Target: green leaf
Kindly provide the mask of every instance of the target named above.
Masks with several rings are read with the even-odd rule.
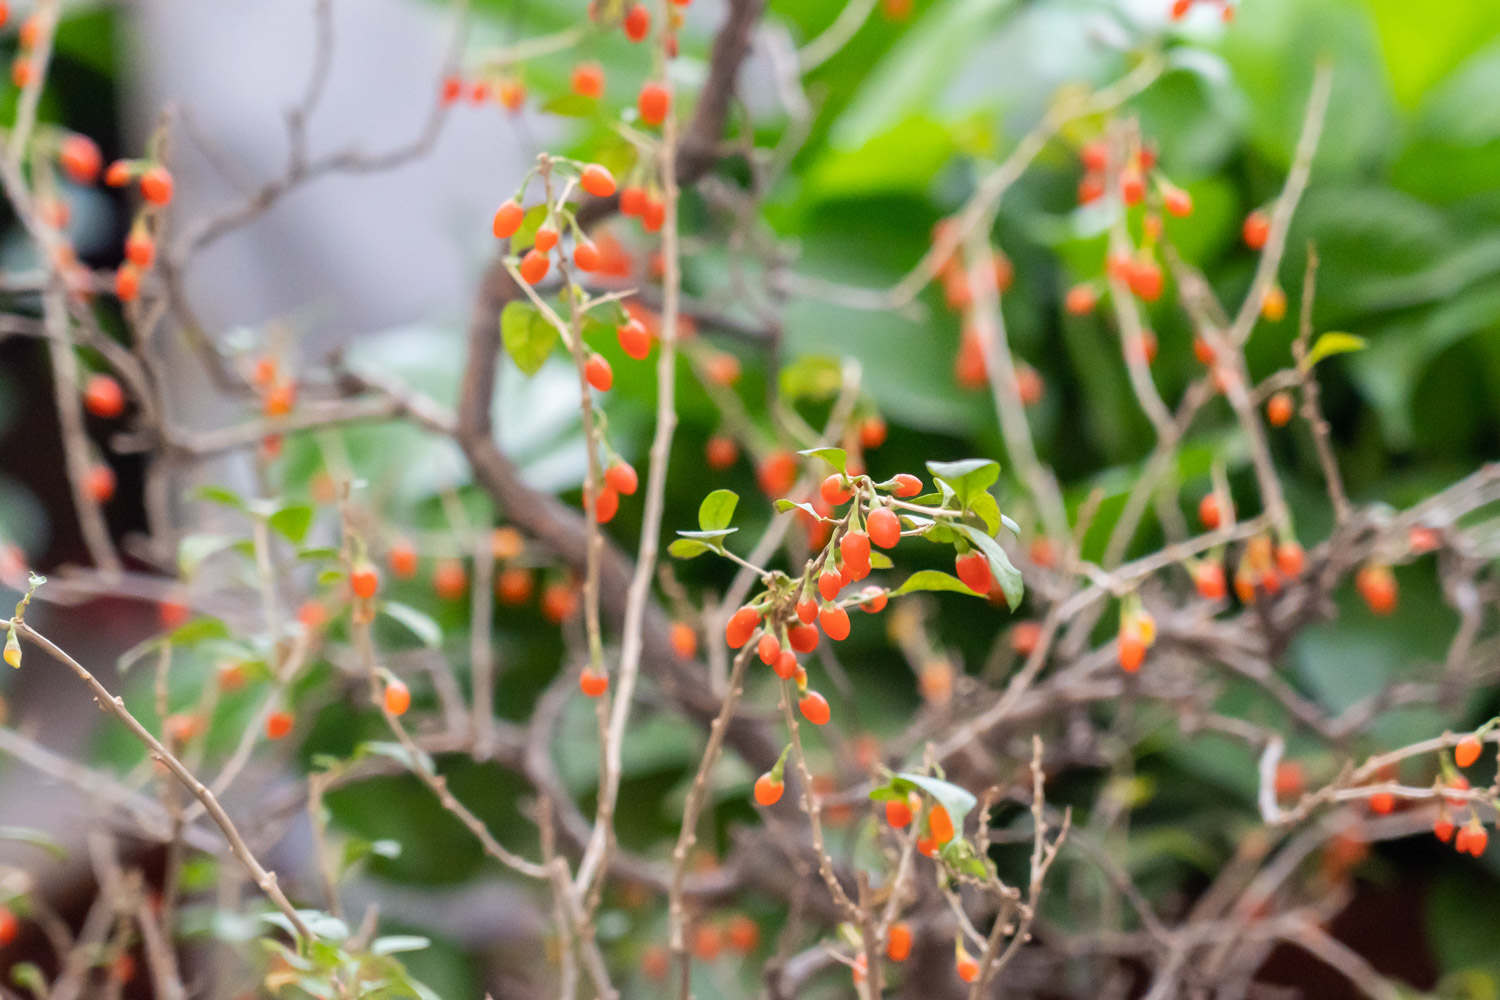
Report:
[[[802,456],[821,458],[834,468],[840,474],[846,474],[847,455],[844,449],[835,447],[821,447],[802,450],[797,453]]]
[[[895,777],[912,785],[930,795],[946,809],[956,829],[960,829],[965,816],[977,803],[975,796],[963,788],[941,779],[910,772],[900,772]]]
[[[986,531],[993,536],[999,531],[1001,524],[1001,516],[998,504],[993,495],[987,492],[981,492],[973,497],[968,506],[970,512],[979,517],[984,524]]]
[[[270,515],[267,520],[268,526],[296,546],[303,542],[310,527],[315,513],[311,506],[303,504],[288,504]]]
[[[430,939],[417,935],[389,935],[374,939],[370,946],[371,953],[377,955],[383,955],[424,950],[431,945]]]
[[[716,549],[696,539],[680,538],[670,543],[667,548],[668,553],[677,559],[691,559]]]
[[[317,562],[338,559],[341,554],[337,548],[329,547],[311,547],[299,550],[296,557],[300,560]]]
[[[1003,549],[995,539],[978,529],[966,524],[956,523],[950,526],[965,536],[975,548],[979,549],[987,558],[994,580],[999,584],[1011,611],[1018,608],[1024,596],[1024,585],[1021,574],[1014,566]]]
[[[787,498],[779,498],[774,501],[774,507],[777,512],[784,513],[795,509],[800,510],[813,517],[821,520],[822,517],[810,503],[794,501]]]
[[[1338,354],[1363,350],[1367,345],[1366,340],[1359,336],[1344,332],[1325,332],[1318,337],[1309,351],[1301,366],[1303,371],[1308,370],[1325,358]]]
[[[869,564],[872,569],[884,570],[893,568],[894,564],[888,555],[879,551],[871,551],[869,559]]]
[[[843,379],[841,366],[836,359],[820,355],[802,357],[781,369],[779,377],[781,395],[789,401],[807,400],[812,401],[828,399],[838,393],[842,386]]]
[[[245,501],[236,493],[223,487],[208,485],[197,488],[190,494],[191,498],[214,503],[224,506],[243,511],[247,509]]]
[[[698,517],[699,527],[705,531],[715,531],[728,527],[732,521],[739,497],[732,490],[718,489],[707,495],[700,506]],[[678,532],[689,537],[694,537],[686,532]]]
[[[546,113],[564,117],[583,118],[597,116],[600,103],[595,99],[575,94],[564,94],[544,103],[540,110]]]
[[[59,860],[66,859],[68,852],[66,847],[43,831],[26,827],[12,826],[0,826],[0,840],[22,843],[39,848]]]
[[[433,762],[425,752],[419,751],[418,759],[414,760],[403,745],[397,742],[373,740],[360,743],[352,756],[356,760],[366,756],[379,756],[396,761],[406,768],[412,770],[422,769],[430,773],[436,772]]]
[[[45,996],[48,992],[45,976],[37,965],[31,962],[20,962],[11,967],[10,974],[12,982],[31,991],[38,996]]]
[[[510,238],[510,247],[515,248],[525,248],[534,244],[536,233],[548,216],[547,206],[543,203],[539,203],[526,211],[522,224],[515,234]]]
[[[999,478],[1000,468],[998,462],[986,459],[972,459],[952,462],[928,462],[927,467],[932,476],[942,484],[947,485],[965,508],[969,507],[974,498],[988,489]]]
[[[400,623],[410,631],[426,646],[433,649],[439,648],[442,641],[442,631],[437,622],[424,612],[403,603],[387,600],[380,603],[380,611]]]
[[[230,536],[213,533],[196,533],[185,535],[179,542],[177,558],[180,573],[186,577],[193,575],[201,564],[211,556],[233,545],[236,539]]]
[[[550,355],[558,340],[558,332],[536,307],[525,301],[518,300],[508,303],[503,309],[500,322],[502,342],[507,353],[525,375],[534,375],[542,366]]]
[[[921,570],[912,574],[897,588],[890,593],[892,597],[920,591],[946,591],[975,596],[983,596],[972,590],[956,577],[943,571],[933,570]]]

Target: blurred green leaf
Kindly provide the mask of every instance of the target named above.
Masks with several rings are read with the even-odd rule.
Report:
[[[502,340],[507,353],[525,375],[534,375],[540,370],[559,340],[558,330],[529,302],[517,300],[507,304],[502,311],[500,323]]]

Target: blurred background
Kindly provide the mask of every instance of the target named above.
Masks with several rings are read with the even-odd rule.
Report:
[[[1193,195],[1192,217],[1166,220],[1172,241],[1230,303],[1245,294],[1256,260],[1240,241],[1240,220],[1281,190],[1318,58],[1334,68],[1328,123],[1280,273],[1289,316],[1259,325],[1249,350],[1253,375],[1287,366],[1308,242],[1321,258],[1314,326],[1368,337],[1369,349],[1319,366],[1340,464],[1353,499],[1407,505],[1500,455],[1500,4],[1395,0],[1241,0],[1227,21],[1213,1],[1172,22],[1168,0],[884,0],[844,48],[805,76],[800,107],[778,79],[778,58],[831,25],[843,0],[772,0],[742,78],[734,127],[788,157],[762,201],[761,229],[803,275],[874,289],[896,282],[927,248],[934,223],[961,205],[981,168],[1003,156],[1067,87],[1114,80],[1141,47],[1161,46],[1170,69],[1128,107],[1170,179]],[[294,367],[311,367],[337,349],[452,401],[470,301],[494,246],[487,220],[542,149],[582,154],[609,140],[608,120],[554,102],[580,57],[601,60],[610,81],[607,112],[630,103],[647,66],[617,35],[525,64],[526,109],[464,103],[432,121],[440,79],[493,49],[579,22],[584,0],[473,0],[465,23],[454,4],[410,0],[331,0],[326,90],[307,126],[310,155],[397,150],[435,128],[429,146],[395,169],[320,177],[188,259],[182,282],[202,326],[236,350],[276,349]],[[312,0],[141,0],[126,4],[66,2],[41,116],[95,138],[108,160],[137,155],[164,119],[178,192],[171,223],[177,237],[238,204],[286,167],[287,113],[306,88],[320,38]],[[1060,307],[1067,288],[1102,272],[1107,218],[1077,205],[1078,149],[1098,128],[1072,129],[1005,197],[995,238],[1017,274],[1003,305],[1014,350],[1041,374],[1046,391],[1029,415],[1041,458],[1055,468],[1072,511],[1096,490],[1105,498],[1084,550],[1097,554],[1153,439],[1119,364],[1119,334],[1103,314],[1071,317]],[[871,472],[915,470],[926,457],[1005,456],[989,394],[957,384],[959,322],[933,288],[916,311],[858,310],[773,281],[776,266],[715,239],[713,206],[688,196],[685,286],[695,298],[749,321],[770,307],[783,318],[779,356],[725,339],[744,364],[741,397],[762,400],[778,365],[821,356],[858,358],[870,403],[891,426]],[[494,943],[512,911],[509,945],[543,933],[483,863],[478,847],[410,781],[390,777],[329,801],[348,836],[406,843],[401,858],[374,860],[363,892],[440,943],[411,961],[444,997],[476,996],[527,962]],[[1378,845],[1335,932],[1381,970],[1422,989],[1483,998],[1500,992],[1500,909],[1486,904],[1498,872],[1421,836]],[[1253,819],[1254,762],[1240,746],[1165,730],[1139,745],[1132,795],[1135,875],[1160,898],[1192,899]],[[42,573],[88,561],[72,511],[43,343],[16,335],[0,340],[0,531]],[[1345,593],[1340,619],[1302,632],[1283,660],[1296,687],[1332,712],[1441,658],[1456,624],[1428,565],[1401,569],[1402,615],[1377,620]],[[461,456],[414,431],[362,426],[337,433],[337,450],[375,486],[390,523],[438,533],[451,523],[446,496],[478,509]],[[499,433],[533,483],[576,497],[584,466],[567,363],[555,357],[535,380],[502,374]],[[71,683],[42,668],[0,676],[8,723],[74,760],[138,771],[141,757]],[[648,711],[629,745],[621,838],[643,850],[661,849],[699,750],[687,723]],[[86,662],[106,664],[160,627],[154,603],[112,596],[73,606],[41,605],[35,622]],[[863,733],[893,734],[923,697],[899,652],[873,627],[849,642],[859,681],[841,692]],[[710,474],[699,459],[720,418],[700,386],[684,381],[666,527],[687,524],[705,490],[721,485],[756,494],[750,464]],[[562,657],[555,629],[530,610],[501,609],[501,715],[522,719]],[[296,745],[261,761],[230,809],[243,813],[320,752],[340,752],[369,725],[309,680],[316,720]],[[0,760],[0,823],[26,824],[75,843],[88,802],[23,765]],[[1247,500],[1254,483],[1229,410],[1221,401],[1192,430],[1175,473],[1188,499],[1202,495],[1216,461]],[[115,267],[135,207],[116,189],[66,187],[70,236],[88,265]],[[1323,539],[1332,520],[1310,439],[1302,430],[1271,439],[1304,544]],[[1350,751],[1390,746],[1488,719],[1500,705],[1486,689],[1439,707],[1386,712]],[[220,396],[179,335],[171,334],[176,418],[200,429],[237,424],[247,411]],[[609,415],[612,444],[642,469],[655,391],[648,372],[619,367]],[[466,762],[450,773],[503,838],[532,835],[517,813],[521,783],[499,769]],[[1008,615],[952,601],[931,612],[955,662],[976,673]],[[1154,374],[1169,401],[1200,370],[1172,287],[1148,316],[1161,348]],[[696,0],[688,11],[674,77],[689,91],[701,79],[721,0]],[[141,456],[119,455],[108,525],[120,541],[145,530]],[[277,474],[287,496],[315,497],[331,445],[290,439]],[[1348,984],[1292,953],[1277,953],[1262,976],[1321,997],[1347,996]],[[445,627],[450,655],[462,659],[468,603],[435,599],[426,580],[402,586]],[[605,929],[624,950],[660,937],[661,921],[615,900]],[[255,486],[248,453],[179,472],[173,496],[204,480]],[[10,223],[0,236],[0,276],[37,266],[24,235]],[[270,858],[307,877],[306,837],[293,824]],[[750,820],[747,771],[716,814],[721,831]],[[691,594],[723,586],[728,575],[705,561],[675,568]],[[212,524],[212,511],[173,499],[174,528],[183,535]],[[1331,778],[1340,758],[1292,739],[1312,778]],[[593,762],[565,757],[564,778],[582,796],[594,784]],[[149,676],[100,674],[150,710]],[[66,895],[85,872],[61,862],[37,875]],[[610,530],[629,545],[639,532],[639,509],[625,509]],[[5,294],[6,312],[36,315],[36,296]],[[750,988],[729,965],[716,972],[728,996]],[[208,653],[180,696],[188,701],[216,661]],[[647,251],[638,227],[614,226],[627,248]],[[747,534],[771,515],[764,503],[745,512]],[[12,119],[15,90],[0,90],[0,122]],[[116,427],[89,424],[103,454]],[[584,707],[568,717],[576,734],[593,724]],[[5,860],[32,865],[37,856],[7,847]],[[1270,725],[1271,709],[1247,703],[1244,712]],[[1147,529],[1137,551],[1161,544]]]

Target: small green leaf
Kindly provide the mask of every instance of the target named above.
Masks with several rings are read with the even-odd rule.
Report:
[[[233,545],[236,539],[230,536],[212,533],[196,533],[185,535],[179,542],[177,560],[180,572],[184,577],[193,575],[201,564],[211,556]]]
[[[218,504],[224,506],[243,511],[247,509],[245,502],[238,494],[226,488],[210,485],[198,488],[190,494],[192,498]]]
[[[1367,345],[1367,341],[1362,337],[1345,332],[1335,332],[1322,333],[1314,343],[1305,358],[1301,366],[1301,371],[1307,371],[1323,359],[1338,354],[1363,350]]]
[[[1016,569],[1003,549],[995,539],[984,532],[967,524],[955,523],[950,526],[962,534],[987,557],[994,580],[1000,585],[1010,609],[1015,610],[1020,604],[1024,596],[1024,583],[1020,572]]]
[[[31,962],[19,962],[10,969],[11,980],[17,985],[27,989],[37,996],[46,996],[49,992],[44,974],[38,966]]]
[[[801,358],[782,368],[779,378],[781,395],[789,401],[826,399],[835,395],[842,386],[843,379],[841,367],[837,360],[823,356],[810,356]]]
[[[952,462],[928,462],[927,467],[932,476],[942,484],[946,484],[965,508],[969,507],[974,498],[983,493],[998,479],[1000,470],[998,462],[986,459],[972,459]]]
[[[500,322],[502,342],[507,353],[525,375],[534,375],[542,367],[557,343],[559,335],[555,327],[529,302],[518,300],[508,303],[503,309]]]
[[[956,829],[961,828],[965,816],[977,803],[975,796],[962,787],[940,779],[921,774],[909,772],[900,772],[895,777],[908,782],[930,795],[945,807]]]
[[[297,556],[299,560],[319,562],[340,558],[340,553],[338,549],[331,547],[310,547],[298,551]]]
[[[739,529],[735,527],[729,527],[703,531],[680,531],[676,533],[685,538],[701,540],[714,544],[719,543],[730,534],[736,533]]]
[[[869,564],[872,569],[885,570],[893,568],[894,565],[889,556],[882,552],[876,551],[871,551],[869,559]]]
[[[389,935],[374,939],[370,946],[371,953],[377,955],[387,955],[396,953],[418,951],[428,948],[432,944],[429,938],[416,935]]]
[[[290,504],[279,509],[267,519],[269,527],[295,545],[300,545],[304,540],[312,522],[315,512],[311,506],[303,504]]]
[[[707,495],[700,506],[698,517],[700,528],[706,531],[713,531],[730,526],[739,499],[737,494],[728,489],[718,489]]]
[[[994,497],[988,492],[981,492],[971,498],[968,508],[972,513],[980,518],[989,534],[993,535],[997,533],[1001,525],[1001,516],[998,504]]]
[[[774,501],[774,506],[777,512],[785,513],[794,509],[802,511],[816,519],[822,520],[822,517],[812,505],[806,502],[793,501],[787,498],[779,498]]]
[[[403,745],[396,741],[363,741],[356,748],[352,757],[356,760],[366,756],[379,756],[396,761],[410,770],[421,769],[434,774],[435,768],[430,756],[419,750],[418,757],[415,761]]]
[[[695,539],[679,538],[669,544],[667,550],[669,554],[676,558],[683,559],[692,559],[715,549],[704,543]]]
[[[841,475],[846,474],[847,456],[845,449],[834,447],[818,447],[799,451],[798,454],[807,457],[814,457],[823,459]]]
[[[592,117],[598,114],[599,102],[595,99],[575,94],[567,94],[556,97],[542,105],[540,110],[546,113],[564,117],[579,118]]]
[[[436,621],[424,612],[403,603],[387,600],[380,603],[380,611],[400,623],[410,631],[426,646],[433,649],[439,648],[442,641],[442,631]]]
[[[937,570],[921,570],[912,574],[897,588],[890,593],[892,597],[920,591],[941,591],[954,592],[974,596],[985,596],[978,594],[953,575]]]

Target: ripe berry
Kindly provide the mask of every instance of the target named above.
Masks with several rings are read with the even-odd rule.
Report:
[[[18,58],[13,61],[11,68],[12,83],[19,88],[25,88],[31,85],[35,79],[35,69],[33,63],[28,58]]]
[[[772,497],[784,496],[796,482],[797,472],[796,458],[790,451],[778,450],[766,456],[757,469],[757,480],[763,492]]]
[[[466,570],[462,561],[458,559],[447,559],[440,562],[434,569],[433,580],[434,590],[438,597],[444,600],[456,600],[466,595],[468,588],[468,579]]]
[[[1201,499],[1198,511],[1199,520],[1206,529],[1215,530],[1219,528],[1223,519],[1220,504],[1216,493],[1208,493]]]
[[[891,490],[892,495],[898,498],[906,499],[916,496],[922,492],[922,482],[916,477],[907,473],[902,473],[894,477],[894,484]]]
[[[409,709],[411,701],[411,694],[406,684],[399,680],[392,680],[385,689],[384,696],[384,705],[387,712],[394,716],[401,716]]]
[[[538,228],[534,237],[534,248],[545,253],[550,252],[557,244],[560,237],[557,229],[550,225],[544,225]]]
[[[831,714],[830,708],[825,698],[819,693],[815,691],[809,691],[798,700],[798,708],[800,712],[808,722],[820,726],[824,725],[830,720]]]
[[[628,216],[640,216],[644,214],[648,199],[647,192],[641,187],[631,185],[622,189],[620,194],[619,205],[621,213]]]
[[[1456,791],[1468,791],[1471,787],[1467,778],[1462,775],[1456,775],[1448,780],[1447,787]],[[1463,808],[1467,802],[1467,798],[1461,794],[1457,796],[1445,796],[1446,803],[1455,808]]]
[[[444,78],[441,85],[440,99],[443,104],[450,105],[454,103],[461,97],[464,87],[464,82],[460,77],[451,75]]]
[[[619,495],[617,491],[606,485],[598,493],[594,500],[593,511],[597,523],[604,524],[612,520],[619,508]]]
[[[676,622],[671,625],[669,636],[674,652],[683,659],[692,659],[697,653],[697,635],[693,628],[684,622]]]
[[[1079,284],[1070,288],[1066,294],[1064,301],[1064,308],[1070,315],[1081,316],[1091,313],[1097,305],[1098,297],[1092,286],[1085,284]]]
[[[982,552],[971,551],[956,556],[955,567],[957,575],[962,582],[972,590],[980,594],[987,594],[994,582],[988,560]]]
[[[1452,840],[1455,830],[1455,825],[1445,811],[1438,815],[1434,822],[1433,831],[1435,836],[1443,843],[1447,843]]]
[[[100,418],[111,419],[118,417],[123,413],[125,405],[124,393],[117,381],[109,375],[95,374],[89,378],[86,384],[83,399],[86,410],[91,414]]]
[[[799,653],[808,653],[813,651],[817,646],[819,639],[819,632],[815,626],[808,624],[797,624],[790,627],[788,631],[788,643],[792,649]]]
[[[1186,191],[1172,186],[1166,190],[1163,196],[1163,203],[1167,212],[1176,217],[1185,217],[1191,214],[1193,207],[1192,198]]]
[[[932,837],[924,834],[918,837],[916,844],[918,852],[929,858],[937,856],[937,846]]]
[[[1028,407],[1033,406],[1042,399],[1044,392],[1044,383],[1041,377],[1031,365],[1023,363],[1016,366],[1016,393],[1022,405]]]
[[[124,252],[127,259],[137,267],[144,270],[149,268],[154,261],[155,251],[154,241],[144,231],[134,230],[128,235],[124,245]]]
[[[612,369],[607,360],[598,354],[591,354],[585,365],[585,376],[591,387],[600,392],[608,391],[611,387],[613,378]]]
[[[738,456],[738,447],[732,438],[722,435],[715,435],[706,443],[705,458],[709,468],[719,471],[725,470],[734,464]]]
[[[961,949],[956,962],[956,972],[961,981],[968,983],[974,983],[978,978],[980,970],[978,962]]]
[[[670,108],[670,93],[664,85],[658,82],[648,82],[641,87],[638,98],[638,109],[641,119],[647,126],[659,126],[666,118]]]
[[[309,631],[315,631],[327,623],[328,617],[328,610],[320,601],[313,599],[305,602],[299,607],[297,617],[299,624]]]
[[[906,827],[913,818],[913,812],[909,803],[904,799],[890,799],[885,802],[885,816],[888,823],[893,827],[898,829]]]
[[[103,504],[112,499],[116,488],[116,481],[114,473],[109,466],[102,464],[95,464],[89,468],[84,481],[85,493],[97,504]]]
[[[941,803],[934,803],[929,812],[928,819],[928,831],[937,845],[941,846],[946,844],[953,839],[955,832],[954,826],[949,813]]]
[[[1289,423],[1293,415],[1294,406],[1290,394],[1285,392],[1278,392],[1268,400],[1266,410],[1268,420],[1274,427],[1281,427]]]
[[[1359,570],[1355,580],[1356,588],[1373,613],[1383,616],[1391,614],[1396,607],[1398,596],[1397,583],[1390,569],[1383,565],[1369,564]]]
[[[764,665],[770,666],[779,658],[781,651],[779,640],[769,631],[762,634],[757,646],[757,654]]]
[[[1270,222],[1269,218],[1263,211],[1255,210],[1250,213],[1244,221],[1242,228],[1242,237],[1246,245],[1253,250],[1261,250],[1265,245],[1269,236]]]
[[[76,183],[83,185],[91,185],[96,181],[102,167],[102,157],[98,147],[89,137],[78,134],[70,134],[63,139],[59,146],[59,163],[66,174]]]
[[[769,772],[761,775],[756,781],[754,787],[754,795],[756,803],[767,808],[780,800],[784,792],[784,783],[774,777]]]
[[[379,588],[379,575],[375,567],[366,562],[355,567],[350,573],[349,578],[351,589],[356,596],[362,599],[369,599],[374,597]]]
[[[1191,9],[1194,0],[1174,0],[1170,10],[1170,18],[1175,21],[1183,19]]]
[[[1121,196],[1126,205],[1137,205],[1144,199],[1145,191],[1145,183],[1144,178],[1140,170],[1131,168],[1124,171],[1121,176]]]
[[[796,606],[796,612],[799,620],[805,625],[812,625],[818,614],[818,604],[810,596],[799,601]]]
[[[1488,836],[1487,830],[1475,820],[1471,820],[1471,825],[1467,828],[1469,833],[1467,848],[1467,853],[1476,858],[1482,856],[1487,846]]]
[[[760,928],[751,918],[743,914],[735,914],[730,920],[727,926],[726,935],[729,944],[732,949],[741,954],[748,954],[752,952],[758,947],[760,940]]]
[[[580,691],[589,698],[600,698],[608,689],[609,679],[607,674],[595,671],[591,668],[587,668],[581,673],[579,683]]]
[[[620,459],[613,464],[605,471],[604,478],[605,484],[619,493],[625,495],[633,495],[638,487],[638,476],[632,465]]]
[[[639,42],[645,39],[649,33],[650,23],[650,13],[643,3],[633,3],[626,12],[622,24],[623,30],[628,39],[633,42]]]
[[[843,576],[838,572],[830,568],[823,571],[820,575],[818,581],[818,591],[825,601],[834,601],[844,584]]]
[[[117,269],[115,279],[115,292],[118,299],[122,302],[132,302],[139,296],[140,278],[140,272],[133,264],[125,263]]]
[[[1109,158],[1109,146],[1105,140],[1099,139],[1086,144],[1080,151],[1080,158],[1087,172],[1096,173],[1103,172],[1108,168]]]
[[[846,484],[844,478],[841,474],[835,473],[828,476],[820,485],[820,496],[832,507],[836,507],[848,502],[853,496],[852,490]]]
[[[266,726],[266,735],[269,740],[280,740],[291,732],[294,720],[292,714],[284,710],[275,710],[267,717]]]
[[[862,532],[850,532],[845,534],[840,543],[840,554],[852,580],[861,580],[870,574],[870,540],[868,535]]]
[[[1077,190],[1077,199],[1080,205],[1086,205],[1099,200],[1105,194],[1105,182],[1102,174],[1090,172],[1084,175],[1079,182]]]
[[[882,548],[888,549],[897,545],[900,539],[901,527],[899,519],[890,508],[880,507],[870,512],[866,519],[866,527],[870,541]]]
[[[913,941],[913,936],[910,928],[905,922],[898,922],[891,925],[888,932],[886,950],[887,957],[894,962],[903,962],[908,958],[911,952]]]
[[[1387,815],[1394,811],[1397,804],[1395,794],[1387,792],[1379,792],[1370,796],[1368,802],[1370,810],[1379,815]]]
[[[524,84],[518,80],[508,79],[501,82],[497,95],[500,104],[507,110],[513,113],[521,110],[524,105],[527,93]]]
[[[1200,335],[1194,337],[1193,348],[1195,357],[1203,366],[1212,365],[1215,360],[1215,350],[1208,341]]]
[[[388,560],[392,575],[399,579],[408,579],[416,574],[418,566],[418,555],[415,549],[409,541],[402,539],[392,543],[388,553]]]
[[[1263,318],[1270,322],[1280,322],[1285,316],[1287,309],[1287,300],[1285,292],[1279,286],[1273,285],[1266,293],[1261,305],[1261,313]]]
[[[518,605],[524,603],[530,598],[533,588],[532,574],[527,569],[520,567],[508,567],[497,576],[495,586],[496,596],[505,605]]]
[[[580,185],[588,194],[602,198],[615,194],[616,184],[614,177],[608,169],[598,164],[590,164],[585,166],[580,175]]]
[[[1010,645],[1014,652],[1021,656],[1026,657],[1031,655],[1039,644],[1042,632],[1042,627],[1040,623],[1032,621],[1022,621],[1012,627],[1010,634]]]
[[[585,98],[596,99],[602,97],[605,86],[605,76],[602,66],[596,62],[583,62],[574,67],[571,76],[571,88],[574,93]]]
[[[14,913],[7,907],[0,906],[0,946],[7,946],[15,940],[19,933],[20,922]]]
[[[643,323],[639,319],[632,318],[617,328],[617,335],[620,346],[627,356],[635,360],[642,360],[649,354],[651,343],[651,335]]]
[[[524,220],[525,210],[517,200],[508,200],[499,207],[494,216],[492,227],[492,231],[495,237],[502,239],[508,238],[518,231]]]
[[[1194,574],[1194,584],[1200,596],[1207,600],[1222,600],[1226,595],[1226,581],[1223,568],[1217,563],[1202,563]]]
[[[146,201],[159,206],[168,204],[172,198],[174,185],[172,176],[165,168],[158,165],[149,168],[143,173],[140,179],[141,192]]]
[[[602,256],[596,244],[585,238],[581,238],[575,244],[573,255],[573,261],[580,271],[591,273],[599,270],[602,262]]]
[[[1127,283],[1134,294],[1147,302],[1156,302],[1160,297],[1164,287],[1164,276],[1162,270],[1154,261],[1144,260],[1133,264],[1129,272]]]
[[[794,678],[801,668],[797,661],[795,654],[790,650],[781,650],[776,659],[771,665],[776,676],[784,680]]]
[[[578,609],[578,595],[576,587],[566,582],[555,582],[547,585],[542,592],[540,604],[542,613],[545,619],[554,624],[558,624],[572,616]]]
[[[871,416],[863,420],[859,426],[860,445],[867,450],[877,449],[884,443],[887,437],[888,429],[885,421],[877,416]]]
[[[885,589],[877,587],[867,587],[862,593],[863,600],[859,603],[862,610],[870,614],[876,614],[884,610],[888,603],[889,595]]]
[[[841,641],[847,638],[850,633],[850,623],[847,613],[843,608],[832,605],[825,605],[819,612],[819,623],[824,633],[832,640]]]
[[[1126,673],[1134,673],[1139,670],[1146,654],[1146,644],[1138,633],[1132,629],[1122,629],[1118,641],[1118,660],[1121,667]]]
[[[547,254],[533,247],[523,256],[519,266],[519,273],[523,280],[529,284],[534,285],[543,280],[547,275],[550,265],[550,260]]]
[[[1294,540],[1289,540],[1278,544],[1275,553],[1275,559],[1277,571],[1280,575],[1289,579],[1294,579],[1302,574],[1305,563],[1305,552],[1299,543]]]
[[[760,623],[761,617],[760,612],[751,606],[744,606],[737,610],[730,618],[726,625],[726,640],[729,646],[736,649],[743,647],[749,640]]]
[[[722,948],[722,938],[717,927],[705,922],[697,925],[693,931],[692,950],[694,955],[702,961],[711,963],[716,960]]]
[[[1462,738],[1454,749],[1454,761],[1460,768],[1467,768],[1473,765],[1478,759],[1482,750],[1482,744],[1479,738],[1472,733]]]

